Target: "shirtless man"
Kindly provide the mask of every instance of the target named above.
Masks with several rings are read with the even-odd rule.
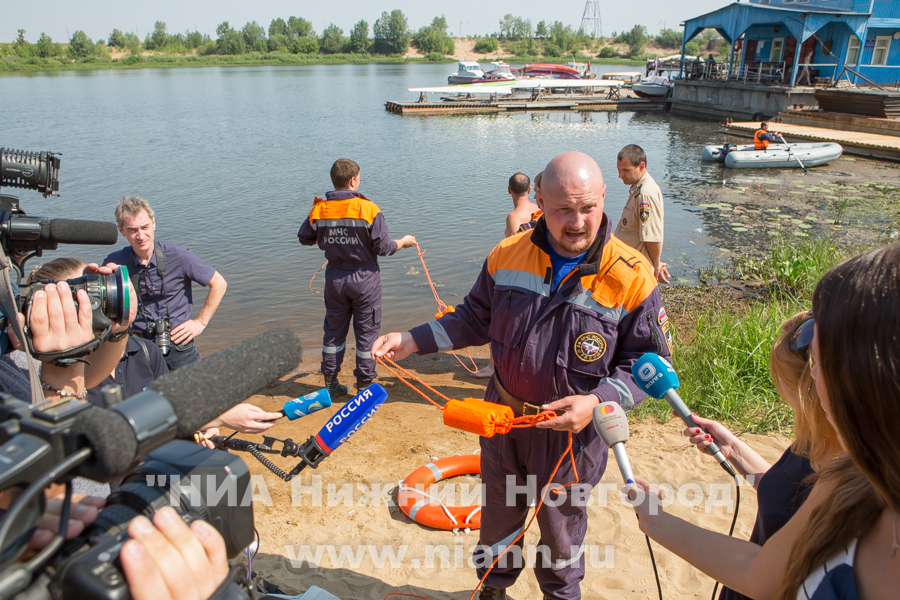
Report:
[[[509,178],[508,192],[513,200],[514,206],[514,210],[509,213],[506,220],[505,238],[518,232],[521,225],[529,222],[533,213],[539,210],[538,206],[529,200],[529,194],[531,190],[529,177],[522,173],[517,173]]]

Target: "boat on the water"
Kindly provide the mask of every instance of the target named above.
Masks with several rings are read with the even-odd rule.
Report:
[[[501,62],[490,62],[495,68],[488,71],[487,72],[480,81],[484,82],[507,81],[515,81],[516,77],[512,72],[508,63],[500,61]]]
[[[659,99],[667,97],[674,89],[674,85],[667,77],[652,75],[640,79],[640,82],[632,84],[632,90],[638,97]]]
[[[576,68],[565,65],[536,63],[528,65],[511,71],[518,78],[541,78],[564,79],[583,79],[580,71]]]
[[[485,74],[478,63],[473,61],[460,61],[458,64],[458,70],[456,74],[451,74],[448,78],[448,84],[459,84],[470,83],[484,79]]]
[[[840,144],[828,142],[818,143],[770,144],[766,150],[757,150],[754,145],[738,145],[726,144],[722,146],[711,145],[704,147],[700,160],[709,161],[724,162],[725,166],[731,168],[793,168],[808,167],[826,165],[840,157],[843,150]]]

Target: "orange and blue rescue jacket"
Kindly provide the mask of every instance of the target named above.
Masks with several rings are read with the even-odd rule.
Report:
[[[629,411],[646,397],[632,379],[631,365],[647,351],[669,357],[671,341],[668,320],[650,264],[642,254],[611,235],[609,218],[604,215],[601,230],[582,262],[551,294],[552,269],[548,249],[546,221],[541,217],[534,229],[508,237],[491,251],[473,288],[455,311],[410,331],[422,354],[490,343],[497,375],[505,390],[519,399],[538,406],[570,395],[594,394],[602,401],[615,401]],[[485,400],[502,403],[492,380],[488,385]]]
[[[329,265],[328,269],[336,268],[345,271],[367,268],[377,265],[377,257],[393,255],[399,247],[390,237],[383,215],[377,205],[359,192],[340,190],[327,192],[325,199],[315,198],[313,207],[298,233],[299,242],[304,245],[318,245],[324,252]]]

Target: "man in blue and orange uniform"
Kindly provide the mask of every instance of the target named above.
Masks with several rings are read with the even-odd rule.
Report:
[[[760,129],[757,130],[754,135],[754,144],[756,150],[766,150],[771,142],[777,141],[778,137],[774,134],[768,133],[768,123],[764,121],[760,125]]]
[[[326,307],[321,368],[326,386],[333,397],[347,395],[349,388],[339,383],[338,378],[345,351],[345,342],[352,317],[356,344],[356,377],[358,391],[366,387],[376,378],[375,363],[371,353],[372,344],[378,336],[381,319],[381,280],[377,257],[393,255],[398,249],[415,246],[415,237],[408,235],[398,240],[390,239],[387,225],[379,208],[359,192],[360,170],[358,164],[348,159],[339,159],[332,166],[330,174],[335,190],[327,193],[325,199],[315,198],[314,205],[298,233],[299,242],[304,245],[318,245],[325,253],[328,264],[325,276],[325,301]]]
[[[631,365],[647,351],[669,356],[668,324],[652,269],[645,256],[611,235],[612,223],[603,212],[605,187],[599,165],[586,154],[571,152],[555,157],[544,171],[539,204],[543,214],[535,228],[505,239],[491,251],[472,290],[454,312],[404,333],[391,333],[377,339],[373,353],[398,360],[414,352],[424,354],[490,343],[496,371],[486,390],[485,401],[509,405],[517,416],[555,410],[560,416],[531,428],[514,429],[508,434],[481,439],[484,491],[479,548],[474,558],[481,578],[492,562],[522,532],[530,505],[528,495],[520,492],[524,485],[544,487],[568,442],[568,432],[574,433],[573,450],[582,492],[599,483],[607,464],[608,449],[590,426],[593,408],[601,401],[615,401],[629,411],[646,397],[632,379]],[[587,528],[586,495],[573,492],[544,505],[536,516],[541,530],[541,555],[534,570],[544,598],[572,600],[581,597],[580,582],[584,575],[584,540]],[[485,579],[480,599],[502,599],[523,568],[522,561],[500,561]],[[552,482],[561,485],[576,479],[570,461],[564,459]]]

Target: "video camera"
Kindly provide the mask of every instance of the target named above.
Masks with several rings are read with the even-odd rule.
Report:
[[[67,399],[48,406],[35,407],[6,395],[0,395],[0,492],[12,490],[19,494],[0,522],[0,597],[19,600],[126,599],[130,596],[118,553],[128,537],[127,526],[132,518],[141,514],[150,518],[165,504],[173,506],[187,523],[199,518],[213,525],[224,538],[228,557],[232,558],[254,540],[253,510],[248,498],[250,475],[245,463],[236,455],[210,450],[180,438],[191,438],[194,431],[296,367],[303,355],[298,339],[285,329],[274,329],[201,360],[195,366],[159,378],[148,390],[115,404],[116,394],[104,392],[107,409]],[[53,482],[67,483],[63,514],[67,514],[73,477],[81,475],[97,481],[123,480],[120,487],[111,494],[95,522],[80,537],[65,543],[66,517],[61,519],[59,532],[47,547],[26,561],[20,561],[44,511],[44,487]],[[242,373],[232,381],[222,377],[221,373]]]

